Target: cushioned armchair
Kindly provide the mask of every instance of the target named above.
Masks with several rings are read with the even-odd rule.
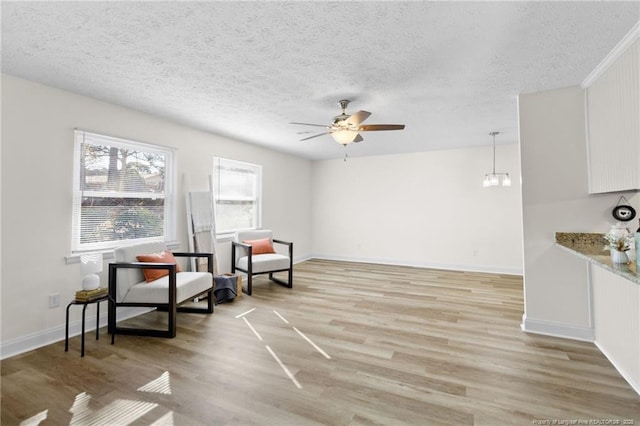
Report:
[[[108,329],[110,334],[129,334],[172,338],[176,336],[176,312],[213,313],[214,302],[213,297],[213,253],[183,253],[167,251],[165,244],[158,242],[150,242],[118,248],[114,252],[115,262],[109,264],[109,298]],[[116,311],[117,307],[141,307],[154,308],[168,313],[168,324],[166,330],[146,329],[123,327],[118,327],[116,323]],[[208,272],[182,272],[179,265],[176,261],[175,257],[205,257],[208,261]],[[179,306],[195,298],[207,298],[207,308]]]
[[[269,273],[269,279],[288,288],[292,288],[293,282],[293,243],[273,238],[272,230],[259,229],[261,230],[241,231],[236,233],[232,242],[231,265],[232,272],[241,271],[247,274],[247,286],[242,291],[249,295],[252,295],[252,275]],[[273,243],[288,246],[288,255],[279,254],[275,251]],[[288,271],[288,279],[286,282],[273,276],[274,273]]]

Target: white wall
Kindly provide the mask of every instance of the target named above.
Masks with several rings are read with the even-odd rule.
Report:
[[[482,179],[492,166],[492,147],[381,156],[340,160],[317,161],[313,164],[312,225],[313,253],[315,257],[441,268],[522,274],[522,248],[518,145],[497,145],[496,156],[497,171],[507,171],[512,175],[513,187],[482,188]]]
[[[3,357],[62,339],[64,331],[64,308],[79,286],[81,278],[78,264],[65,264],[65,256],[70,255],[73,154],[73,129],[78,128],[114,136],[178,148],[178,238],[184,249],[187,244],[183,186],[185,179],[193,190],[206,190],[214,155],[263,164],[263,226],[273,228],[279,237],[295,241],[295,258],[304,259],[314,253],[319,257],[510,273],[522,273],[518,152],[516,145],[497,146],[497,165],[514,177],[514,187],[482,189],[481,179],[491,166],[491,148],[434,152],[320,162],[316,163],[192,129],[135,111],[10,76],[2,75],[2,242],[1,301],[2,329],[1,352]],[[229,269],[229,242],[221,242],[217,248],[221,272]],[[49,294],[60,294],[61,307],[48,309]],[[80,309],[71,311],[72,331],[77,329]],[[95,314],[89,307],[88,320]]]
[[[295,241],[295,256],[302,259],[311,253],[311,234],[309,224],[311,205],[311,162],[298,158],[195,130],[128,109],[2,74],[2,256],[2,330],[2,356],[58,340],[64,336],[65,306],[71,300],[81,281],[79,264],[65,264],[65,256],[70,255],[73,157],[73,128],[78,128],[119,137],[178,148],[178,200],[177,233],[183,249],[188,248],[182,178],[186,174],[193,190],[206,190],[213,165],[212,156],[217,155],[263,165],[263,226],[273,228],[279,237]],[[229,270],[229,243],[218,245],[220,271]],[[48,310],[48,294],[60,293],[61,307]],[[78,322],[80,308],[72,311],[72,322]]]
[[[556,232],[607,232],[614,223],[611,213],[621,194],[625,196],[640,213],[639,197],[634,192],[593,195],[588,195],[584,103],[584,91],[578,87],[571,87],[519,96],[519,103],[523,214],[525,296],[525,315],[522,323],[525,330],[587,340],[594,339],[589,309],[590,305],[586,262],[554,246]]]

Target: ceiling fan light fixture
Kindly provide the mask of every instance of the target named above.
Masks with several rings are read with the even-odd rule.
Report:
[[[349,127],[349,123],[345,120],[350,116],[342,114],[344,115],[337,116],[333,118],[332,124],[337,127],[341,128],[345,128]]]
[[[331,134],[335,141],[342,145],[346,145],[354,141],[357,136],[358,136],[358,132],[350,130],[342,130],[336,131]]]
[[[290,124],[303,125],[326,128],[325,132],[302,138],[301,141],[312,139],[321,136],[329,134],[333,137],[335,141],[344,146],[349,144],[364,141],[359,132],[390,130],[401,130],[405,128],[404,124],[384,124],[362,125],[362,123],[372,114],[368,111],[360,110],[352,114],[347,114],[345,110],[350,100],[343,100],[339,101],[342,110],[341,114],[334,117],[330,125],[326,125],[298,122],[290,122]]]

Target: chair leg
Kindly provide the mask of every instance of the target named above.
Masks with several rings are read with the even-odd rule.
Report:
[[[293,286],[293,268],[286,270],[288,272],[288,276],[287,280],[283,280],[283,279],[273,276],[273,273],[269,273],[269,277],[272,281],[281,285],[288,288],[292,288]]]
[[[253,269],[252,250],[253,249],[249,248],[248,253],[248,265],[246,273],[247,273],[247,295],[251,296],[252,294],[252,285]]]
[[[172,338],[176,337],[177,331],[177,308],[175,305],[171,306],[171,302],[168,311],[168,324],[166,333],[167,337]]]
[[[108,333],[113,335],[115,333],[116,315],[116,309],[115,302],[114,300],[110,298],[108,302]]]
[[[115,268],[111,265],[109,265],[108,286],[109,297],[108,304],[108,333],[112,335],[112,343],[116,328],[116,273]]]
[[[207,293],[207,313],[213,313],[214,311],[214,305],[213,294],[213,290],[212,290]]]

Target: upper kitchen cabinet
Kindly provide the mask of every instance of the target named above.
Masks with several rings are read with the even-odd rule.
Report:
[[[600,193],[640,189],[640,40],[637,25],[634,39],[610,65],[589,82],[585,82],[586,88],[587,136],[588,169],[589,177],[589,193]]]

